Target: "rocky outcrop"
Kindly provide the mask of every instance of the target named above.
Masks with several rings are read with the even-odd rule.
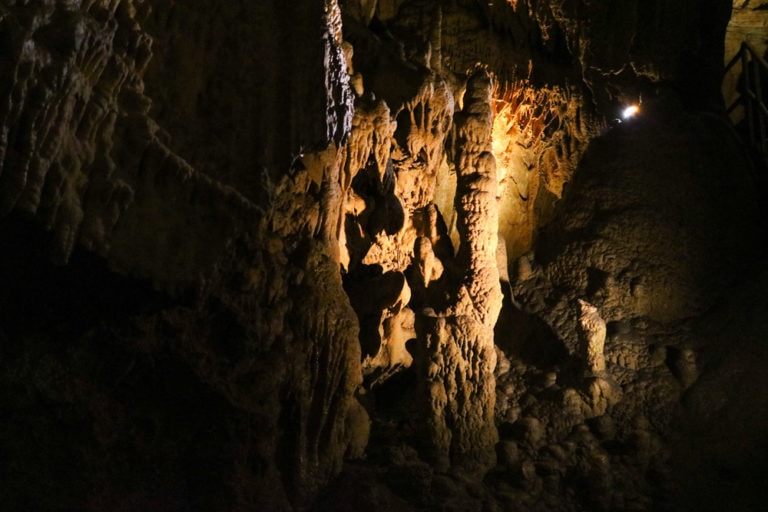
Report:
[[[527,491],[513,491],[510,501],[553,496],[571,471],[590,474],[583,484],[592,486],[587,506],[592,509],[679,507],[688,499],[675,490],[691,460],[703,460],[687,441],[691,421],[685,404],[691,396],[700,396],[701,362],[707,359],[703,333],[696,323],[725,300],[744,275],[742,269],[752,264],[757,241],[756,207],[749,161],[732,129],[721,118],[687,112],[674,103],[655,106],[647,104],[644,116],[609,130],[590,145],[560,206],[559,217],[543,232],[535,251],[519,259],[510,275],[512,295],[524,314],[512,308],[502,311],[501,325],[522,333],[522,340],[506,339],[497,334],[496,342],[513,356],[497,378],[501,438],[506,462],[499,488],[514,480]],[[626,448],[637,457],[630,465],[620,462]],[[525,473],[527,463],[547,468],[546,472]],[[592,455],[583,459],[573,450],[580,446]],[[659,478],[655,481],[641,476],[650,471]]]

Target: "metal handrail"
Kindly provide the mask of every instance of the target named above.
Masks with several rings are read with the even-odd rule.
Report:
[[[737,89],[738,95],[734,101],[727,107],[726,111],[729,116],[740,105],[744,106],[747,129],[748,141],[763,159],[764,163],[768,164],[768,106],[766,102],[766,91],[761,83],[761,75],[768,78],[768,63],[750,44],[745,41],[741,45],[737,53],[725,67],[726,75],[739,61],[741,65],[741,78]]]

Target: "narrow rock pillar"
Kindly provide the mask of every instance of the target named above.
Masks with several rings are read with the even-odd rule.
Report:
[[[492,80],[484,70],[478,69],[468,79],[464,110],[456,114],[456,143],[457,191],[455,199],[460,239],[457,267],[463,269],[449,305],[426,320],[426,393],[431,412],[426,425],[433,454],[439,467],[459,467],[471,471],[483,471],[495,463],[495,446],[498,436],[494,421],[495,393],[494,371],[496,360],[494,348],[493,329],[501,307],[502,297],[496,260],[498,216],[496,192],[497,186],[495,160],[491,152],[492,113],[491,104]]]

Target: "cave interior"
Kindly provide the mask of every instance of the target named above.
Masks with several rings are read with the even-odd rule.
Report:
[[[751,0],[568,0],[230,0],[0,0],[0,509],[12,511],[275,511],[279,512],[414,511],[763,511],[768,503],[768,269],[765,254],[768,185],[768,3]]]

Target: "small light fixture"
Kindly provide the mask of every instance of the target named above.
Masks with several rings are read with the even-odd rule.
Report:
[[[622,110],[621,116],[624,121],[630,119],[638,114],[640,109],[639,105],[633,104],[626,107]]]

